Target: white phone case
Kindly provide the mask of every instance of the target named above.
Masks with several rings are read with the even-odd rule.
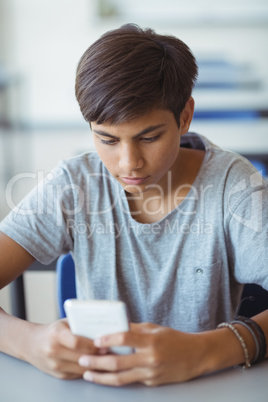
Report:
[[[93,340],[104,335],[120,332],[125,332],[129,330],[129,323],[127,313],[127,309],[125,303],[120,301],[94,300],[85,300],[69,299],[64,302],[64,307],[70,328],[73,334],[87,337]],[[129,347],[112,347],[111,352],[119,354],[126,354],[133,353],[133,349]]]

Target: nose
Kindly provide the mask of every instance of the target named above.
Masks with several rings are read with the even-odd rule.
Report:
[[[144,164],[144,160],[138,146],[133,145],[129,144],[126,144],[121,147],[120,151],[119,164],[120,169],[126,174],[130,174],[131,172],[136,170],[142,168]]]

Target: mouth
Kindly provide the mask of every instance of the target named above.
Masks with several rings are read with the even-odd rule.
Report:
[[[138,185],[142,184],[148,180],[149,178],[149,176],[145,176],[147,177],[121,177],[121,179],[125,184],[132,185]]]

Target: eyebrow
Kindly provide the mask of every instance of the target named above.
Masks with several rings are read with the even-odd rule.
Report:
[[[134,135],[134,139],[146,134],[147,134],[156,130],[157,129],[165,126],[165,124],[158,124],[160,125],[150,126],[146,128],[140,132]],[[107,132],[100,130],[95,130],[94,128],[93,132],[100,135],[111,138],[115,139],[119,139],[119,138],[115,136],[110,134]]]

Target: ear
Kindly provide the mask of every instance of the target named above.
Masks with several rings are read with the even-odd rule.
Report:
[[[191,97],[190,97],[187,102],[180,116],[180,125],[181,135],[182,135],[186,134],[189,130],[190,125],[193,117],[194,109],[194,99]]]

